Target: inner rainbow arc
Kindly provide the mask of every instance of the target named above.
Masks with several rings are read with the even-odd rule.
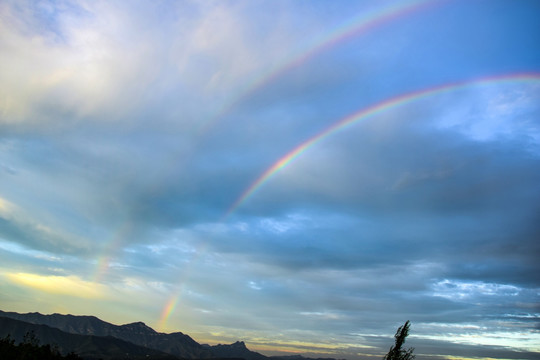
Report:
[[[299,145],[282,157],[260,175],[241,195],[227,210],[222,219],[223,221],[242,205],[248,199],[272,177],[278,172],[284,168],[309,148],[321,140],[347,127],[372,116],[413,101],[429,96],[479,83],[505,81],[529,80],[540,81],[540,73],[519,73],[517,74],[506,74],[442,84],[432,87],[422,89],[398,95],[361,109],[339,120],[320,132]]]

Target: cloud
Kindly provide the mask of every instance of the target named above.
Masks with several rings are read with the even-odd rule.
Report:
[[[13,206],[11,203],[4,199],[0,198],[0,213],[4,216],[5,216],[9,214],[13,211]]]
[[[124,117],[132,117],[142,109],[140,105],[152,102],[153,91],[167,85],[163,78],[164,70],[170,70],[173,54],[168,53],[160,39],[163,35],[153,25],[159,11],[140,4],[141,8],[135,12],[133,8],[101,2],[91,4],[79,3],[50,4],[49,9],[30,2],[17,3],[17,7],[9,2],[2,5],[3,22],[0,46],[9,50],[9,55],[0,57],[3,68],[1,93],[4,100],[1,107],[3,127],[45,129],[70,127],[90,120],[105,123],[125,121]],[[180,76],[178,70],[173,76]]]
[[[55,294],[72,296],[86,298],[103,298],[104,288],[97,284],[85,281],[75,276],[45,276],[37,274],[21,273],[9,273],[4,275],[9,281],[20,285],[30,287],[42,291]]]
[[[0,233],[3,238],[11,241],[24,244],[33,248],[66,254],[76,252],[80,254],[85,252],[89,247],[84,240],[78,237],[50,227],[29,217],[24,210],[7,201],[0,198]]]

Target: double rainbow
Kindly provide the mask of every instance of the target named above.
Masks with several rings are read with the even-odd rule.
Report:
[[[231,112],[241,103],[258,91],[289,71],[305,63],[320,54],[347,40],[364,34],[377,27],[410,15],[428,7],[444,3],[449,0],[410,0],[399,2],[373,11],[361,14],[345,22],[329,32],[326,32],[312,41],[306,46],[293,53],[281,61],[275,66],[262,73],[219,108],[215,115],[206,120],[198,129],[198,134],[204,134],[211,126]],[[254,183],[241,196],[228,210],[225,217],[232,213],[245,201],[268,179],[281,168],[285,166],[304,150],[311,145],[310,141],[301,145],[271,167]],[[182,293],[181,286],[167,301],[162,311],[158,324],[161,329],[165,328],[168,319],[174,311]]]

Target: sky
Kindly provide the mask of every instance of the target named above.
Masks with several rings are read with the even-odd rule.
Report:
[[[243,340],[250,349],[269,355],[287,352],[347,359],[381,359],[393,342],[394,331],[407,320],[412,321],[407,346],[413,346],[418,359],[540,359],[540,2],[532,0],[347,1],[343,0],[67,1],[1,0],[0,5],[0,309],[7,311],[94,315],[114,324],[142,321],[160,332],[181,331],[209,345]]]

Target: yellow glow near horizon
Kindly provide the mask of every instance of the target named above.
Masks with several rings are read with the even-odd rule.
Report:
[[[95,299],[96,298],[104,298],[104,288],[102,285],[82,280],[76,276],[66,276],[42,275],[27,273],[9,273],[5,275],[10,281],[18,285],[22,285],[28,287],[49,293],[55,294],[66,295],[83,298]]]
[[[353,348],[357,350],[362,349],[376,349],[376,347],[370,345],[358,343],[333,343],[313,341],[290,340],[271,338],[273,337],[250,336],[245,333],[242,338],[246,345],[251,350],[266,353],[279,353],[302,354],[306,353],[331,355],[342,354]],[[203,343],[212,344],[225,343],[235,341],[228,333],[217,331],[212,331],[208,333],[200,333],[194,332],[190,334],[200,342]]]

